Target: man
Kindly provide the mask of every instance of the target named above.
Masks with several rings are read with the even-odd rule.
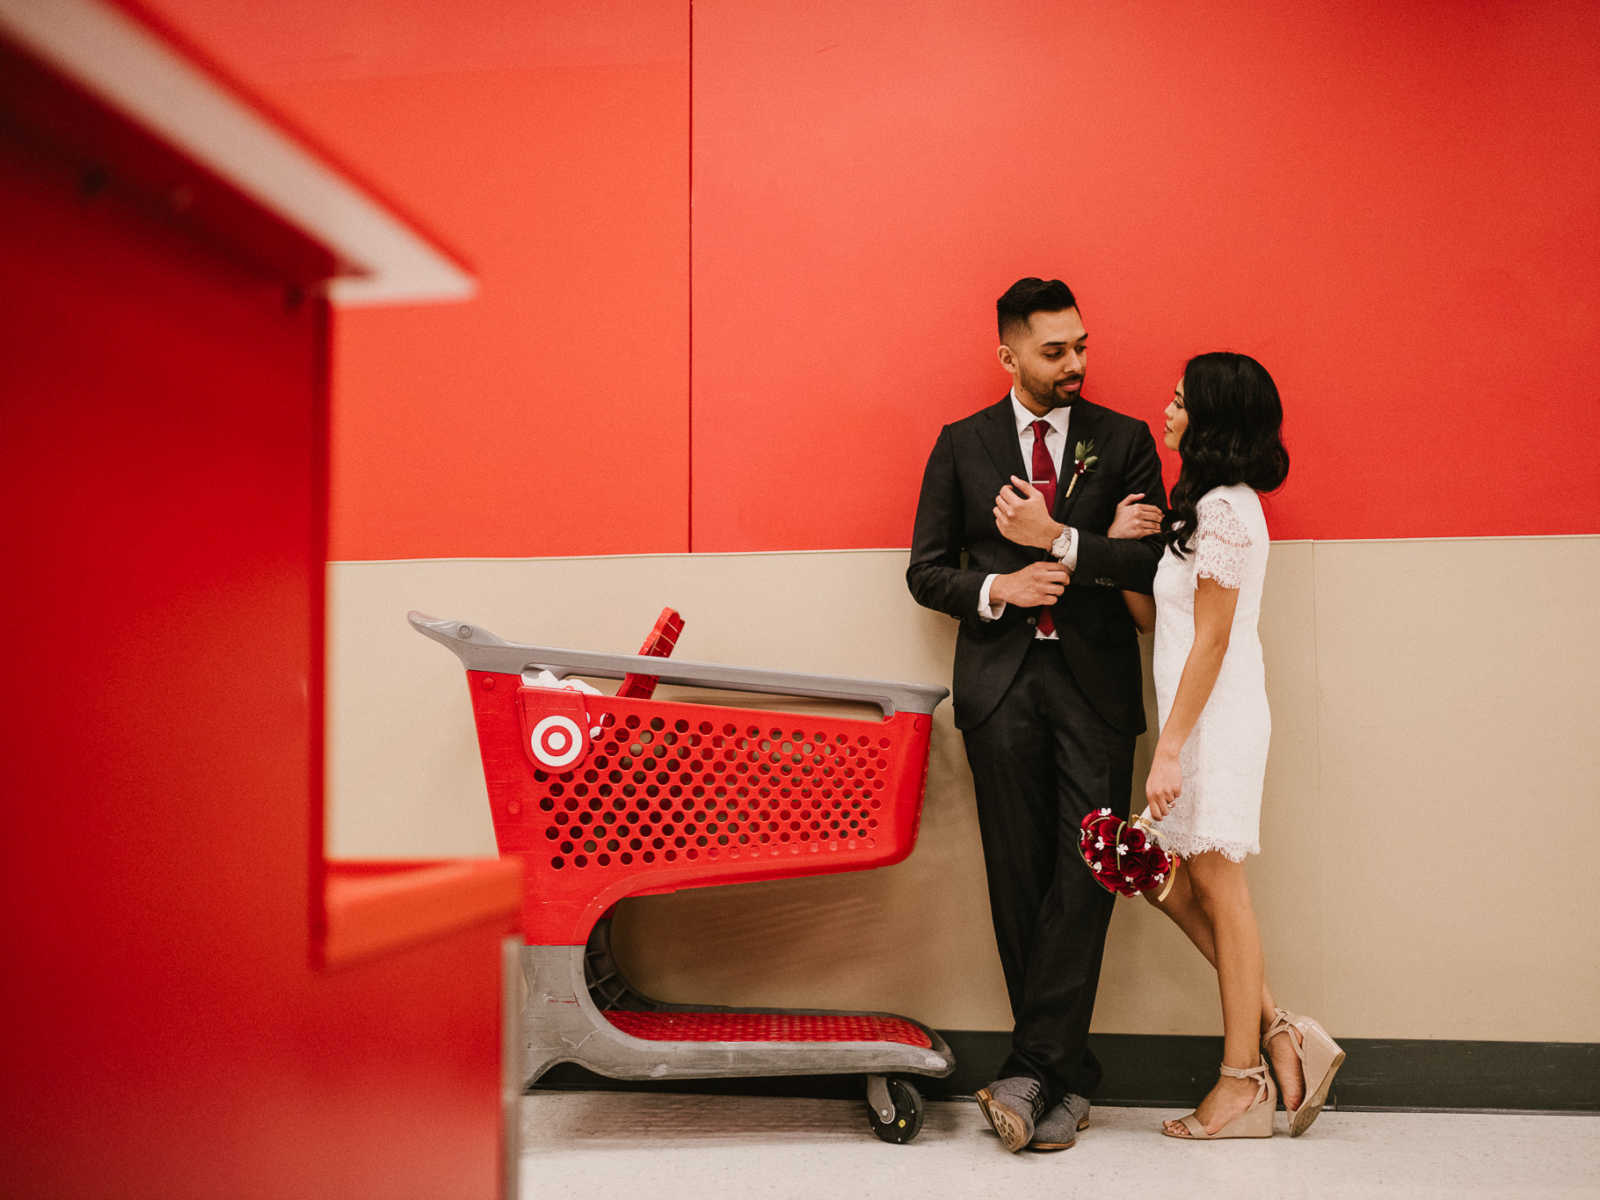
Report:
[[[1015,1023],[1010,1053],[993,1084],[977,1093],[981,1107],[1008,1150],[1067,1148],[1085,1119],[1102,1070],[1086,1043],[1113,897],[1095,883],[1077,851],[1081,818],[1098,807],[1128,811],[1135,737],[1145,729],[1138,639],[1120,590],[1149,593],[1161,551],[1159,537],[1108,538],[1119,501],[1133,492],[1165,506],[1155,441],[1144,423],[1083,400],[1087,339],[1075,298],[1062,281],[1024,278],[998,300],[999,361],[1013,379],[1011,393],[998,402],[942,429],[928,461],[918,504],[907,581],[916,601],[960,620],[953,679],[954,713],[973,775],[994,927]],[[1149,509],[1139,531],[1149,534]]]

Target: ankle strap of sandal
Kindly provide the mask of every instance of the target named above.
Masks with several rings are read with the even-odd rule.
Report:
[[[1234,1068],[1225,1063],[1220,1065],[1220,1073],[1224,1076],[1254,1080],[1257,1085],[1254,1103],[1258,1103],[1272,1094],[1268,1066],[1265,1061],[1259,1061],[1254,1067],[1246,1069]]]
[[[1293,1026],[1289,1019],[1289,1012],[1280,1008],[1275,1010],[1275,1019],[1262,1036],[1261,1043],[1264,1049],[1272,1037],[1290,1030]]]
[[[1251,1068],[1245,1069],[1236,1068],[1223,1063],[1220,1067],[1220,1073],[1225,1076],[1246,1079],[1255,1079],[1259,1082],[1264,1082],[1268,1069],[1267,1064],[1262,1062]]]

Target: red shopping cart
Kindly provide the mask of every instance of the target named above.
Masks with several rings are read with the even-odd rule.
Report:
[[[943,1077],[954,1069],[954,1056],[936,1031],[906,1017],[879,1013],[690,1006],[653,1001],[629,983],[611,952],[609,911],[622,897],[889,865],[909,855],[918,833],[933,709],[947,693],[943,688],[665,660],[678,627],[668,611],[645,644],[649,654],[619,655],[512,644],[470,624],[409,613],[414,628],[454,650],[466,669],[495,832],[501,855],[518,855],[524,863],[524,1079],[530,1084],[560,1061],[618,1080],[829,1074],[864,1075],[871,1128],[887,1142],[909,1142],[922,1127],[922,1096],[908,1076]],[[656,679],[675,687],[865,702],[878,706],[882,719],[810,715],[652,697]],[[625,680],[616,695],[592,694],[558,685],[569,677]]]

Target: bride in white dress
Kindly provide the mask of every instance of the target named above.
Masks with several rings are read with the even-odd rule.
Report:
[[[1344,1054],[1317,1021],[1278,1009],[1266,984],[1260,940],[1242,863],[1259,850],[1259,816],[1270,732],[1270,719],[1257,623],[1270,541],[1258,494],[1281,485],[1289,460],[1281,441],[1282,406],[1271,376],[1253,358],[1216,352],[1189,361],[1166,413],[1166,444],[1181,455],[1182,467],[1165,519],[1155,507],[1125,502],[1112,536],[1144,536],[1159,528],[1167,544],[1150,598],[1126,594],[1139,627],[1156,630],[1153,669],[1161,729],[1145,790],[1159,843],[1185,861],[1161,907],[1218,970],[1224,1022],[1224,1052],[1220,1079],[1191,1115],[1164,1125],[1169,1137],[1200,1139],[1270,1136],[1280,1087],[1293,1136],[1304,1132],[1319,1113]]]

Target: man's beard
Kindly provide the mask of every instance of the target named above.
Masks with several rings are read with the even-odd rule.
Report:
[[[1059,388],[1053,383],[1036,382],[1031,380],[1027,381],[1029,393],[1040,403],[1052,409],[1071,405],[1081,392],[1082,384],[1082,376],[1077,378],[1077,388],[1070,390]]]

